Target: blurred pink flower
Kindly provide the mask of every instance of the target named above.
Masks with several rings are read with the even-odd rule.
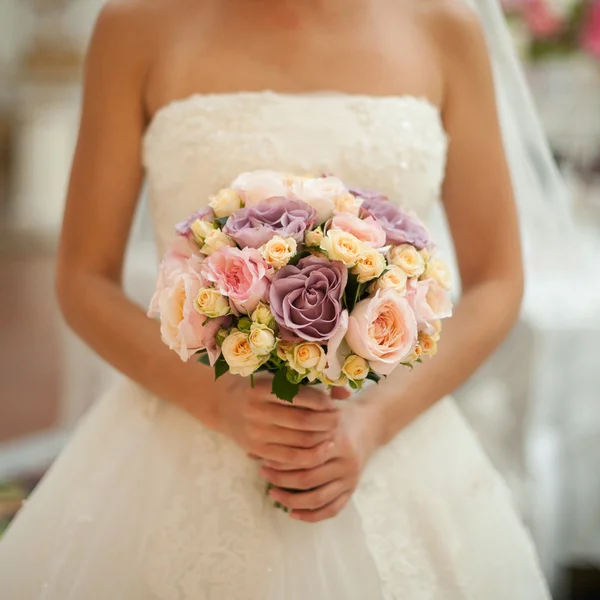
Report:
[[[600,0],[592,0],[588,9],[584,23],[582,36],[581,40],[582,48],[596,58],[600,58]]]
[[[546,0],[527,0],[522,7],[523,16],[531,31],[534,36],[540,38],[546,38],[551,37],[559,32],[562,28],[563,24],[560,18],[552,12],[551,8]]]

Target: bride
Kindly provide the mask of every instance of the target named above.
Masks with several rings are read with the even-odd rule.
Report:
[[[127,377],[96,404],[0,543],[0,597],[7,600],[507,600],[549,599],[533,548],[504,486],[448,395],[471,375],[507,334],[518,314],[523,288],[519,228],[485,35],[476,12],[459,0],[112,0],[102,10],[89,51],[80,134],[72,173],[59,258],[58,291],[62,309],[73,330]],[[399,369],[387,381],[343,402],[317,389],[304,390],[293,407],[276,401],[264,382],[251,389],[246,379],[225,376],[216,383],[209,368],[182,361],[160,341],[159,328],[120,291],[123,256],[143,176],[147,177],[156,234],[161,252],[173,237],[174,225],[241,172],[257,169],[335,174],[350,184],[383,191],[425,218],[441,198],[453,236],[463,291],[437,357],[412,372]],[[480,13],[500,15],[494,0],[481,0]],[[275,500],[290,508],[289,514],[272,508]],[[270,498],[264,494],[266,480],[275,486]]]

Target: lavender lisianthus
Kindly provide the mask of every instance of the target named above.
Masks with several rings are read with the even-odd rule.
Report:
[[[212,222],[215,217],[212,207],[206,207],[189,216],[187,219],[177,224],[175,228],[177,234],[183,237],[192,237],[191,225],[197,220],[207,221]]]
[[[378,198],[370,198],[364,200],[361,206],[361,210],[365,211],[374,217],[383,228],[386,234],[386,243],[396,245],[407,243],[412,245],[419,249],[428,248],[432,246],[432,242],[428,231],[417,219],[407,213],[391,202]]]
[[[347,283],[347,268],[340,262],[333,262],[327,259],[310,256],[299,261],[297,265],[289,265],[278,271],[273,280],[269,294],[270,308],[279,327],[282,338],[288,340],[300,339],[318,342],[324,342],[330,339],[338,329],[343,311],[342,297]]]
[[[305,230],[310,228],[314,224],[316,217],[316,213],[314,209],[303,201],[290,199],[283,197],[274,197],[261,202],[255,205],[235,211],[226,222],[224,232],[232,238],[241,247],[258,248],[267,242],[275,235],[294,238],[298,243],[303,241]]]

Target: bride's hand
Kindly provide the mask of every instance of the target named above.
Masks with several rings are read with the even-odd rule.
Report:
[[[373,405],[357,401],[344,406],[334,440],[335,447],[329,459],[312,468],[289,468],[280,464],[266,462],[260,472],[276,489],[271,489],[270,494],[273,499],[289,509],[293,518],[308,522],[316,522],[331,518],[338,514],[350,499],[360,479],[361,474],[369,459],[378,446],[377,417]]]
[[[335,451],[334,439],[336,435],[341,414],[328,393],[316,388],[302,387],[293,405],[278,400],[271,392],[271,380],[257,378],[253,389],[248,380],[238,377],[225,377],[220,380],[219,401],[219,429],[250,455],[263,460],[286,464],[294,464],[298,468],[312,468],[330,459]]]

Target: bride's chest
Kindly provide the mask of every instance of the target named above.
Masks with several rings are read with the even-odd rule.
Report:
[[[156,227],[168,227],[207,202],[208,196],[227,184],[241,172],[258,169],[267,169],[299,173],[334,174],[352,186],[381,191],[419,213],[438,198],[445,167],[447,141],[437,109],[426,101],[410,97],[371,97],[328,95],[287,96],[262,92],[192,97],[171,104],[159,111],[147,132],[144,144],[144,161],[147,169],[152,205],[160,220]]]

